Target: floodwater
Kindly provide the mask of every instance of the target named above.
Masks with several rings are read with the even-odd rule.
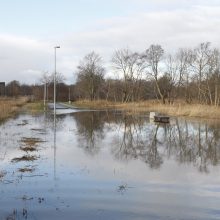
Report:
[[[132,116],[115,111],[76,111],[70,114],[61,114],[57,115],[55,124],[53,115],[47,114],[35,115],[23,114],[0,125],[0,219],[16,220],[14,219],[64,220],[77,219],[96,220],[100,219],[111,220],[163,220],[220,219],[220,123],[181,119],[172,119],[170,124],[156,124],[149,122],[148,115]]]

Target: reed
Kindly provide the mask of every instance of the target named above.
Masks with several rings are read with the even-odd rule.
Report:
[[[147,112],[154,111],[172,116],[178,116],[197,117],[211,119],[220,119],[220,108],[215,106],[205,105],[193,103],[194,104],[187,104],[183,102],[179,101],[173,104],[162,104],[156,100],[153,100],[137,102],[122,103],[116,102],[111,102],[103,100],[97,100],[93,101],[87,100],[82,100],[72,103],[75,105],[80,106],[78,107],[83,107],[95,109],[114,109],[123,110],[131,114],[138,114],[142,112]]]
[[[12,116],[28,101],[28,98],[24,97],[21,97],[17,98],[0,98],[0,120],[2,120]]]

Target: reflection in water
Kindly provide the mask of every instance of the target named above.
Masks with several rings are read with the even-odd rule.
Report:
[[[56,178],[56,122],[57,124],[56,119],[56,112],[55,110],[54,119],[54,125],[53,129],[54,139],[54,147],[53,145],[54,149],[54,181]]]
[[[147,116],[133,116],[114,111],[87,111],[66,115],[59,115],[55,118],[49,114],[35,116],[21,115],[16,120],[10,120],[0,127],[0,219],[39,219],[43,220],[76,219],[94,220],[98,219],[115,220],[151,219],[172,220],[183,219],[187,220],[196,219],[219,219],[220,185],[219,171],[220,146],[220,136],[219,125],[188,121],[183,119],[173,119],[170,124],[156,124],[150,123]],[[12,158],[21,158],[25,155],[21,148],[23,144],[22,140],[45,140],[35,144],[36,151],[25,154],[27,156],[36,156],[38,160],[11,162]],[[33,168],[32,172],[26,172]],[[21,169],[25,172],[21,173]]]
[[[201,172],[208,172],[208,166],[212,165],[214,166],[218,164],[219,160],[220,153],[219,144],[219,132],[216,128],[211,126],[208,128],[207,124],[201,124],[200,122],[196,123],[189,123],[185,120],[179,121],[177,118],[174,125],[168,127],[166,136],[163,140],[166,147],[166,155],[170,157],[174,156],[177,161],[181,163],[193,163],[197,167],[198,167]]]
[[[86,112],[80,113],[80,112],[75,114],[74,117],[75,118],[78,131],[79,145],[81,147],[88,153],[93,155],[99,152],[100,145],[99,142],[100,140],[104,139],[104,135],[103,130],[105,124],[105,120],[108,114],[104,112],[100,111],[100,112],[93,111],[91,112]]]
[[[146,118],[137,118],[130,116],[124,116],[123,126],[121,126],[120,132],[122,133],[117,140],[116,136],[115,138],[113,152],[116,158],[126,160],[133,159],[140,159],[146,163],[152,168],[159,168],[162,163],[162,159],[158,151],[157,144],[158,144],[157,135],[159,124],[154,128],[150,130],[146,131]]]
[[[219,162],[220,154],[220,150],[219,146],[220,142],[220,132],[218,128],[199,122],[191,123],[183,119],[174,119],[171,124],[150,124],[147,118],[128,115],[122,115],[117,112],[105,112],[93,111],[74,114],[74,119],[75,119],[78,132],[79,144],[85,151],[92,155],[97,154],[101,147],[105,147],[101,143],[105,136],[113,133],[112,142],[112,152],[115,158],[122,160],[140,159],[154,169],[161,167],[164,159],[173,158],[180,163],[191,163],[195,166],[202,172],[208,172],[208,165],[216,166]]]

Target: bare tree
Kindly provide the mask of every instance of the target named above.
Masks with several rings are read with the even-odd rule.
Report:
[[[129,81],[130,81],[132,76],[130,75],[129,58],[129,57],[131,53],[128,49],[120,49],[122,50],[117,50],[114,54],[112,58],[112,62],[114,70],[115,70],[116,74],[122,74],[123,80],[123,86],[122,90],[123,95],[122,98],[122,102],[127,102],[129,99],[130,94],[129,93]]]
[[[191,64],[193,71],[196,75],[197,80],[198,84],[198,100],[201,104],[202,101],[202,99],[205,95],[205,92],[203,88],[202,87],[202,81],[204,80],[205,74],[208,70],[211,56],[210,42],[205,42],[207,43],[202,43],[196,48],[194,50],[192,55]]]
[[[78,67],[78,72],[77,81],[80,85],[80,86],[84,91],[89,96],[90,100],[94,100],[98,94],[98,91],[100,87],[103,80],[104,80],[104,76],[105,70],[102,64],[102,59],[99,55],[94,52],[91,52],[83,58]]]
[[[6,85],[6,92],[7,96],[12,96],[16,97],[20,95],[20,83],[18,81],[14,80],[10,82]]]
[[[184,92],[185,100],[188,104],[191,100],[191,98],[189,92],[189,85],[190,75],[189,73],[190,69],[190,65],[192,53],[192,51],[188,49],[184,49],[180,48],[176,54],[176,58],[178,75],[177,89],[177,92],[181,92],[181,88],[184,88]]]
[[[172,55],[171,54],[167,56],[166,63],[166,75],[168,78],[170,82],[170,88],[169,86],[168,91],[169,101],[171,97],[171,95],[173,99],[179,97],[183,91],[185,94],[185,99],[188,103],[189,101],[188,87],[189,81],[189,68],[191,53],[191,51],[187,49],[179,49],[176,54]],[[185,92],[184,91],[183,88],[185,88]]]
[[[153,77],[157,91],[163,103],[165,104],[165,101],[166,95],[162,93],[161,89],[158,82],[161,72],[161,62],[163,58],[164,52],[163,48],[159,45],[151,45],[146,51],[143,57],[146,61],[148,67],[147,70],[147,76]]]
[[[48,99],[48,87],[50,82],[51,84],[51,77],[48,72],[49,71],[44,71],[46,72],[43,72],[41,77],[40,79],[40,83],[44,84],[44,100],[47,101]]]
[[[57,84],[61,83],[65,83],[64,82],[66,79],[64,75],[62,75],[64,74],[60,72],[56,72],[56,82]],[[54,74],[51,74],[50,79],[51,82],[55,81],[54,80]]]
[[[122,49],[115,52],[112,58],[112,62],[114,70],[117,74],[122,76],[123,84],[123,93],[122,102],[133,101],[139,99],[140,94],[140,88],[142,77],[145,67],[145,61],[144,63],[142,57],[139,53],[133,52],[128,49]]]
[[[219,99],[218,95],[219,75],[220,56],[219,51],[218,49],[212,49],[209,55],[209,60],[207,66],[208,66],[207,69],[204,74],[204,78],[203,82],[204,92],[206,100],[206,104],[217,105],[218,105]]]
[[[210,66],[212,66],[211,71],[212,69],[212,74],[211,81],[213,82],[212,85],[213,85],[212,88],[214,88],[214,105],[217,106],[219,105],[219,101],[220,97],[219,93],[220,77],[220,53],[218,49],[214,49],[212,55],[212,57],[211,61]]]

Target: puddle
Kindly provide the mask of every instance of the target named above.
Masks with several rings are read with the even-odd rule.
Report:
[[[147,116],[140,116],[124,115],[117,111],[81,111],[77,110],[70,114],[59,114],[54,122],[54,115],[46,114],[32,116],[27,114],[23,114],[2,124],[0,130],[0,219],[18,219],[61,220],[78,219],[89,220],[104,219],[109,220],[158,219],[163,220],[220,219],[219,209],[220,199],[220,126],[218,122],[213,123],[180,119],[172,119],[172,124],[155,124],[150,122]]]
[[[42,133],[47,131],[44,129],[37,128],[33,128],[30,130],[37,131],[42,132]]]
[[[24,126],[28,124],[28,121],[26,120],[22,120],[22,122],[17,124],[17,126]]]

